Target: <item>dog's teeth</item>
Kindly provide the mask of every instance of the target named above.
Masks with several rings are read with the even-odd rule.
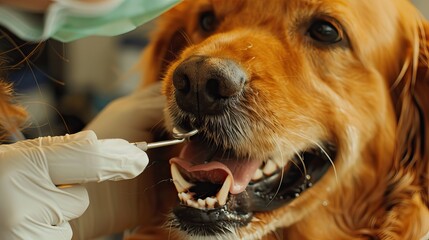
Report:
[[[191,199],[192,199],[192,197],[189,193],[185,192],[181,192],[180,194],[179,192],[179,198],[182,202],[186,202]]]
[[[176,165],[177,164],[172,164],[171,167],[171,173],[173,180],[173,182],[176,188],[179,193],[187,191],[189,188],[193,186],[194,185],[185,180],[181,174],[180,173]]]
[[[185,192],[180,192],[182,193],[178,193],[178,196],[180,200],[182,203],[186,203],[188,200],[192,199],[192,197],[189,193]]]
[[[199,208],[206,208],[206,201],[201,199],[197,199],[199,200],[197,201],[199,206]]]
[[[219,205],[222,206],[226,204],[226,202],[232,182],[232,178],[229,174],[228,176],[225,180],[221,189],[217,194],[216,196],[218,201]]]
[[[195,201],[191,199],[190,199],[186,201],[186,205],[187,205],[194,208],[200,208],[198,203]]]
[[[186,201],[190,199],[192,199],[192,196],[189,194],[185,192],[184,193],[183,191],[182,196],[185,202]]]
[[[171,172],[174,184],[178,192],[178,197],[181,202],[186,205],[194,208],[203,209],[213,209],[218,202],[220,206],[225,205],[227,200],[232,183],[232,177],[228,176],[225,180],[220,190],[216,195],[216,197],[208,197],[205,199],[199,199],[195,200],[190,192],[186,192],[194,185],[185,180],[179,171],[176,164],[171,164]]]
[[[194,208],[201,209],[211,209],[215,208],[215,204],[219,201],[217,199],[212,197],[208,197],[205,199],[204,200],[202,199],[195,200],[192,198],[185,199],[183,194],[182,194],[178,197],[183,199],[181,202],[186,205]]]
[[[272,160],[268,160],[265,165],[263,171],[264,174],[268,176],[272,175],[277,169],[278,168],[276,164]]]
[[[263,177],[263,173],[261,169],[257,169],[254,174],[252,178],[253,181],[256,181],[262,178]]]
[[[217,199],[215,198],[209,197],[208,196],[205,200],[207,204],[207,208],[211,209],[214,208],[215,204],[217,201]]]

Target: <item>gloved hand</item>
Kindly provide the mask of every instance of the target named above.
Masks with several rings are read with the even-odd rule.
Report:
[[[166,101],[165,96],[161,95],[161,82],[157,82],[144,89],[139,89],[135,92],[127,96],[115,100],[106,106],[97,116],[94,120],[87,125],[85,129],[89,129],[94,131],[100,139],[107,138],[121,138],[131,142],[140,141],[152,141],[151,129],[162,126],[163,110]]]
[[[75,134],[56,137],[43,137],[32,140],[23,141],[8,145],[0,145],[0,239],[71,239],[72,231],[68,221],[81,215],[89,205],[88,195],[84,187],[77,185],[62,188],[55,185],[72,184],[77,184],[89,182],[99,182],[107,180],[118,180],[134,178],[143,171],[148,163],[147,154],[124,140],[118,139],[98,140],[93,131],[86,131]]]

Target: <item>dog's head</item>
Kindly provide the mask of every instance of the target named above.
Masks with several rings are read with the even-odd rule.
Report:
[[[377,229],[387,221],[385,215],[394,208],[395,190],[400,181],[398,176],[411,175],[409,185],[423,196],[427,196],[428,135],[424,127],[428,121],[429,100],[428,54],[427,25],[407,0],[389,0],[317,1],[313,0],[257,1],[198,0],[186,1],[166,14],[160,21],[152,43],[146,52],[146,74],[149,79],[164,79],[164,91],[167,97],[166,122],[169,129],[175,126],[187,130],[198,129],[200,133],[185,144],[179,156],[170,160],[174,183],[179,193],[180,204],[174,208],[170,225],[189,236],[199,237],[217,235],[256,239],[276,229],[293,225],[302,230],[311,224],[326,223],[323,230],[310,229],[307,236],[371,236],[380,234]],[[414,195],[404,190],[401,197]]]

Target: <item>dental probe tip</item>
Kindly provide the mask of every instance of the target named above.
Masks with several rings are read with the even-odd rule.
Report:
[[[172,136],[176,139],[186,139],[191,137],[198,133],[198,129],[194,129],[188,132],[185,132],[181,129],[177,127],[174,127],[172,131]]]

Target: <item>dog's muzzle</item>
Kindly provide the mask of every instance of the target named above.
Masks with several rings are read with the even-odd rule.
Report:
[[[271,211],[285,205],[298,197],[319,180],[328,171],[336,154],[336,146],[329,140],[320,142],[314,146],[309,146],[289,159],[253,159],[250,155],[237,154],[233,144],[223,145],[213,140],[213,136],[226,142],[235,142],[229,139],[237,132],[243,132],[240,126],[245,126],[245,116],[233,123],[226,121],[224,116],[241,115],[237,106],[246,105],[241,102],[248,82],[248,76],[237,63],[229,59],[212,58],[205,56],[192,56],[179,64],[174,72],[173,77],[176,104],[175,109],[170,109],[174,124],[184,129],[198,128],[199,132],[190,142],[186,143],[179,156],[170,160],[172,177],[178,193],[180,204],[173,210],[174,216],[171,225],[193,235],[210,235],[227,232],[246,225],[251,221],[255,213]],[[278,162],[285,162],[281,167]]]

